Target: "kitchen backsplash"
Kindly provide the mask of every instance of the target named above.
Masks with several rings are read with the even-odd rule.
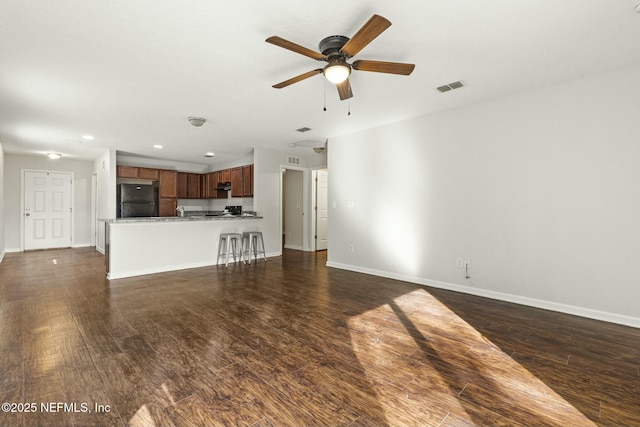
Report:
[[[243,211],[253,211],[253,198],[228,198],[226,199],[178,199],[178,206],[183,206],[185,211],[222,211],[227,206],[242,206]]]

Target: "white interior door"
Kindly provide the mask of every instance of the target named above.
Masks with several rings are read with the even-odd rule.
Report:
[[[24,171],[24,242],[25,250],[71,247],[71,209],[72,175],[68,173],[29,171]]]
[[[317,170],[316,193],[316,250],[327,250],[328,224],[328,170]]]

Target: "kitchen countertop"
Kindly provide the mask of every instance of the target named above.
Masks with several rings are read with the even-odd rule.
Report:
[[[262,216],[250,216],[241,215],[237,216],[196,216],[174,217],[138,217],[126,218],[106,219],[100,220],[110,224],[131,223],[140,223],[147,222],[151,223],[166,222],[180,222],[203,221],[235,220],[258,219],[262,219]]]

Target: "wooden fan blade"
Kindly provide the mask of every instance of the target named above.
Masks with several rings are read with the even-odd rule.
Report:
[[[323,69],[317,69],[302,74],[282,82],[272,86],[274,87],[272,88],[276,88],[280,89],[308,78],[321,73],[323,72]]]
[[[389,62],[365,60],[358,60],[353,62],[352,67],[354,70],[364,71],[385,73],[405,75],[410,75],[415,68],[415,64]]]
[[[304,47],[289,41],[277,36],[271,36],[264,41],[275,45],[292,51],[309,57],[318,60],[323,60],[326,58],[322,54],[313,50]]]
[[[392,23],[385,18],[378,15],[373,15],[347,43],[342,47],[341,52],[342,53],[349,57],[353,57],[361,50],[390,26]]]
[[[346,80],[341,83],[336,84],[337,89],[341,100],[345,100],[350,98],[354,96],[353,95],[348,77]]]

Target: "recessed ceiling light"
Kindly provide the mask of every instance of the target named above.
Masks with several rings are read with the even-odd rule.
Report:
[[[51,159],[59,159],[63,156],[61,154],[57,153],[47,153],[47,156]]]
[[[214,157],[214,153],[212,152],[208,152],[203,156],[206,157]]]
[[[82,138],[86,140],[94,140],[94,137],[91,135],[83,135],[83,137]]]
[[[157,144],[152,146],[154,147],[152,148],[161,149],[164,147],[161,145]]]

